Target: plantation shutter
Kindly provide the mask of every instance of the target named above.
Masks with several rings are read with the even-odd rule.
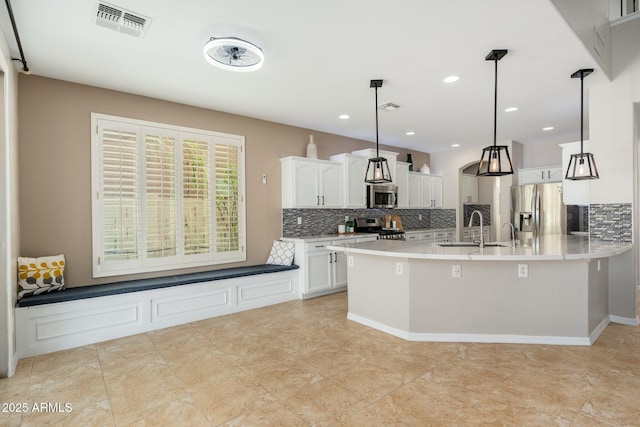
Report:
[[[176,135],[163,129],[144,128],[145,146],[145,238],[147,258],[160,258],[175,257],[177,253],[177,210],[176,187]]]
[[[246,257],[244,181],[244,138],[240,136],[92,113],[92,189],[93,265],[94,278],[245,261]]]
[[[101,136],[98,154],[101,159],[101,166],[98,171],[101,186],[100,190],[96,195],[99,208],[99,233],[98,237],[101,242],[101,249],[98,253],[100,263],[111,263],[115,266],[125,268],[129,266],[139,264],[140,252],[140,179],[138,164],[139,156],[138,147],[139,133],[136,127],[116,122],[102,121],[97,131]]]
[[[244,222],[244,208],[243,203],[244,183],[240,172],[244,167],[244,160],[241,145],[223,138],[217,138],[215,144],[215,176],[216,244],[215,252],[217,257],[235,256],[236,253],[244,252],[244,234],[239,225]]]
[[[182,141],[183,158],[182,164],[183,202],[184,228],[184,256],[211,254],[211,215],[210,178],[211,170],[210,165],[211,157],[211,137],[194,134],[183,134]]]

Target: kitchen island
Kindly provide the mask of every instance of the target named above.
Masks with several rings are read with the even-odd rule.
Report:
[[[496,247],[441,246],[435,243],[380,241],[358,244],[329,246],[330,250],[345,252],[347,257],[349,319],[410,341],[488,342],[582,345],[591,345],[611,320],[638,325],[637,313],[618,317],[610,305],[620,297],[616,293],[621,286],[616,269],[627,268],[631,245],[596,241],[581,237],[559,235],[539,238],[519,247],[511,247],[510,241]],[[631,295],[635,298],[635,283],[623,283],[624,287],[633,289]]]

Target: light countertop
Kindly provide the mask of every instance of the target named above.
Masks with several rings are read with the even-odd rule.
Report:
[[[517,261],[532,260],[580,260],[611,257],[623,253],[632,248],[632,244],[600,241],[581,236],[554,235],[541,237],[513,248],[510,241],[500,243],[503,247],[460,247],[440,246],[435,242],[416,241],[381,240],[363,243],[348,243],[341,245],[328,246],[328,250],[342,251],[346,253],[363,254],[392,257],[418,259],[453,260]]]
[[[281,240],[286,241],[302,241],[306,243],[311,243],[315,242],[357,238],[368,237],[372,237],[376,236],[376,233],[366,233],[358,232],[360,233],[330,234],[315,235],[292,237],[282,237]],[[455,230],[455,228],[441,228],[436,229],[404,229],[405,233],[412,233],[431,232],[449,230]]]

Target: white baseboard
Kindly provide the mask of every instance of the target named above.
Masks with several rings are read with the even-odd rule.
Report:
[[[634,326],[639,326],[640,324],[640,317],[636,316],[635,318],[630,318],[612,315],[609,316],[611,322],[612,322],[625,325]]]
[[[574,345],[587,346],[592,344],[591,337],[542,336],[524,335],[494,334],[472,334],[450,333],[418,333],[410,332],[391,327],[361,316],[352,313],[348,313],[348,319],[372,328],[409,341],[432,342],[458,342],[481,343],[496,343],[529,344],[566,345]],[[608,319],[603,320],[605,328],[608,323]],[[602,331],[600,330],[595,337],[596,338]]]
[[[281,272],[250,276],[107,296],[27,307],[16,307],[15,312],[17,341],[16,346],[18,359],[99,342],[223,315],[297,299],[298,295],[296,270]]]
[[[589,342],[590,345],[594,343],[600,335],[603,332],[610,322],[610,317],[612,316],[606,316],[600,323],[591,333],[589,338],[590,344]]]

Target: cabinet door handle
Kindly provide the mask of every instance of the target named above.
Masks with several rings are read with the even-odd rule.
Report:
[[[320,205],[320,196],[317,196],[317,205]]]
[[[550,170],[546,172],[549,172],[547,173],[548,177],[549,180],[550,178]]]
[[[333,263],[332,259],[332,255],[333,254],[329,253],[329,262],[330,264]]]
[[[323,194],[322,199],[322,204],[324,207],[325,203],[325,197]]]
[[[544,171],[541,171],[541,179],[544,179]]]
[[[334,262],[338,263],[337,262],[337,252],[334,252]]]

